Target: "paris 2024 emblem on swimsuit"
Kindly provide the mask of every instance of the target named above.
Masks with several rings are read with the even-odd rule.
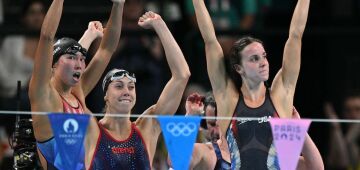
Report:
[[[62,164],[60,169],[78,169],[76,168],[79,164],[83,164],[81,159],[83,156],[81,151],[83,147],[83,143],[86,132],[88,125],[89,119],[89,115],[64,114],[62,113],[53,113],[48,115],[56,142],[57,152],[58,150]]]
[[[65,133],[64,134],[60,134],[60,138],[67,138],[69,139],[64,139],[65,143],[69,145],[71,145],[77,142],[77,138],[82,138],[84,137],[80,134],[76,134],[79,128],[79,126],[78,122],[74,119],[70,118],[71,119],[67,119],[63,124],[63,129]]]

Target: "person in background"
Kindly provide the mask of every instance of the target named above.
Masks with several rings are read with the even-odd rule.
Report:
[[[329,152],[327,158],[327,163],[330,169],[341,169],[356,170],[360,170],[360,123],[351,123],[344,126],[337,122],[331,123],[330,137]],[[345,119],[349,119],[360,120],[360,90],[351,90],[345,97],[343,101],[342,113],[341,115],[337,114],[334,108],[331,103],[325,103],[324,108],[325,114],[328,118],[333,119],[337,119],[340,117]]]
[[[33,68],[33,64],[35,56],[35,52],[39,39],[38,35],[45,16],[46,3],[42,0],[26,0],[21,11],[21,21],[22,27],[30,34],[20,35],[13,35],[7,36],[2,40],[0,50],[0,110],[17,110],[16,101],[17,81],[21,81],[21,88],[22,106],[18,109],[25,111],[30,111],[30,105],[27,93],[28,85]]]

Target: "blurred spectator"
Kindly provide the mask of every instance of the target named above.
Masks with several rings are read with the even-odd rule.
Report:
[[[219,138],[219,127],[215,119],[206,119],[207,129],[200,129],[199,134],[203,134],[207,137],[207,141],[198,141],[194,145],[192,156],[191,155],[190,168],[188,169],[230,169],[231,164],[230,161],[229,148],[228,150],[227,142]],[[216,104],[212,92],[208,92],[206,97],[202,96],[197,93],[193,93],[188,96],[186,103],[186,116],[192,116],[202,114],[205,112],[205,116],[216,117]]]
[[[196,115],[198,114],[203,115],[207,117],[217,117],[216,104],[214,97],[212,93],[213,92],[209,92],[204,96],[202,96],[197,93],[194,93],[190,95],[187,99],[186,106],[186,115]],[[216,119],[203,119],[205,124],[200,127],[201,135],[205,137],[205,140],[202,140],[202,143],[207,142],[213,142],[218,140],[219,138],[219,131],[218,126],[216,122]]]
[[[208,92],[206,96],[205,97],[204,104],[204,108],[205,116],[210,117],[217,117],[217,112],[216,108],[217,108],[214,96],[213,96],[212,92]],[[218,124],[217,124],[215,119],[206,119],[206,127],[208,131],[208,135],[207,136],[209,141],[216,141],[220,138],[219,133],[219,129]]]
[[[13,151],[10,147],[8,141],[8,136],[4,127],[0,127],[0,169],[8,168],[10,167],[8,162],[11,162],[12,158]]]
[[[187,96],[185,107],[186,111],[186,116],[198,115],[202,116],[211,117],[215,117],[217,116],[216,107],[216,103],[213,95],[212,92],[209,92],[204,96],[196,92],[194,92]],[[201,122],[201,126],[199,129],[198,137],[197,138],[197,142],[203,143],[210,142],[216,142],[219,138],[219,131],[218,126],[215,119],[202,119]]]
[[[117,51],[114,54],[107,68],[107,70],[114,68],[123,68],[136,74],[137,79],[141,81],[136,82],[136,92],[139,94],[144,94],[141,98],[137,98],[137,102],[133,110],[133,114],[140,114],[154,103],[155,103],[159,96],[164,85],[164,77],[166,76],[163,64],[165,64],[163,51],[160,40],[156,37],[137,33],[137,31],[144,32],[138,24],[138,19],[144,13],[145,7],[145,0],[126,0],[123,17],[123,28],[124,32],[129,32],[133,34],[122,34],[120,40]],[[105,102],[100,103],[98,99],[103,98],[103,92],[101,87],[101,83],[98,83],[96,87],[88,98],[87,102],[90,103],[89,108],[95,113],[101,112]]]
[[[27,0],[22,7],[21,16],[21,25],[30,32],[37,34],[35,35],[14,35],[8,36],[1,40],[0,53],[0,110],[16,110],[18,109],[26,111],[31,110],[27,93],[28,84],[33,68],[33,61],[38,40],[38,36],[45,14],[46,4],[41,0]],[[1,165],[0,169],[7,169],[12,166],[12,159],[9,158],[12,154],[8,145],[7,139],[7,135],[12,133],[14,125],[15,116],[1,116],[0,124],[6,128],[6,132],[1,127],[0,134],[0,159]],[[20,108],[17,108],[17,98],[16,100],[17,84],[17,80],[21,81],[21,104]],[[7,159],[2,159],[7,157]]]
[[[22,27],[30,33],[34,33],[35,34],[19,35],[13,35],[4,37],[0,43],[0,110],[15,110],[19,109],[23,111],[30,111],[30,105],[27,93],[28,85],[33,68],[33,61],[38,41],[38,35],[40,32],[41,26],[45,16],[46,3],[41,0],[26,0],[21,9],[21,16],[20,20]],[[15,121],[15,116],[8,116],[0,116],[0,125],[5,126],[7,134],[12,134]],[[17,80],[21,81],[21,104],[20,108],[17,108],[17,100],[16,96],[17,90]],[[11,166],[12,158],[7,160],[3,160],[2,168]],[[5,135],[1,131],[1,141],[5,140]],[[0,150],[5,148],[4,142],[2,142]]]
[[[33,66],[33,62],[35,51],[38,41],[38,34],[40,30],[43,20],[45,16],[45,3],[41,0],[27,0],[22,9],[21,18],[21,22],[24,28],[25,28],[32,33],[36,33],[36,35],[14,35],[5,37],[2,41],[0,49],[0,110],[16,110],[16,101],[15,96],[17,88],[17,82],[19,79],[22,83],[22,91],[21,93],[23,105],[21,110],[30,110],[29,102],[27,92],[28,82],[30,78],[32,72]]]
[[[345,127],[341,126],[339,122],[333,122],[331,125],[330,136],[330,140],[329,151],[327,159],[327,164],[330,168],[335,169],[360,170],[360,123],[350,123]],[[331,103],[326,103],[324,108],[326,116],[329,118],[334,119],[342,118],[347,119],[360,119],[360,90],[354,90],[347,95],[344,99],[343,106],[343,111],[341,115],[337,114]]]
[[[188,96],[189,96],[194,93],[196,93],[200,95],[200,96],[204,96],[206,93],[206,91],[202,85],[194,83],[188,83],[188,84],[182,97],[182,100],[180,104],[178,109],[177,114],[184,115],[185,115],[187,111],[186,110],[186,103]]]

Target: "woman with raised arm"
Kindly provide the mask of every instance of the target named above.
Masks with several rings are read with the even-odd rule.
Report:
[[[310,0],[298,0],[292,19],[288,38],[284,50],[282,67],[277,74],[270,89],[266,87],[264,82],[268,80],[269,74],[269,65],[266,52],[261,41],[251,37],[244,37],[235,42],[231,49],[229,57],[225,59],[222,49],[217,40],[212,22],[203,0],[193,0],[198,24],[205,43],[206,56],[208,73],[217,105],[219,116],[232,117],[260,117],[259,121],[241,121],[219,120],[219,126],[224,138],[226,136],[229,146],[231,157],[232,168],[239,169],[279,169],[278,163],[273,143],[271,128],[268,122],[269,117],[292,118],[293,102],[296,84],[300,69],[301,51],[301,41],[307,20]],[[228,68],[229,75],[226,68]]]
[[[54,44],[55,36],[58,27],[62,12],[64,0],[53,0],[42,25],[40,37],[36,52],[34,70],[30,81],[29,94],[32,112],[62,112],[80,114],[89,113],[85,103],[85,97],[89,94],[100,78],[117,46],[121,31],[122,16],[125,0],[113,0],[113,5],[107,29],[105,31],[99,48],[85,70],[85,62],[86,51],[84,45],[88,47],[95,38],[102,35],[102,25],[98,22],[91,22],[88,29],[83,37],[80,41],[84,46],[74,40],[70,38],[63,38],[59,40]],[[48,117],[44,115],[34,115],[32,117],[35,136],[40,153],[41,162],[45,169],[58,169],[62,161],[57,158],[59,153],[55,153],[55,142]]]
[[[134,122],[130,121],[131,110],[134,106],[136,102],[136,94],[135,87],[136,79],[134,75],[125,70],[119,69],[113,69],[106,74],[102,85],[105,95],[104,99],[106,104],[104,118],[97,122],[95,118],[92,118],[88,129],[88,136],[85,141],[86,151],[86,165],[87,169],[127,169],[131,170],[142,169],[151,169],[158,138],[161,132],[160,125],[156,119],[152,119],[140,117]],[[181,50],[165,23],[159,15],[152,12],[146,12],[139,20],[138,24],[142,27],[148,29],[153,28],[159,37],[164,48],[167,61],[171,71],[172,76],[163,90],[156,104],[145,111],[142,115],[162,114],[174,114],[179,106],[181,99],[190,75],[188,66]],[[121,117],[115,117],[111,115],[121,115]]]

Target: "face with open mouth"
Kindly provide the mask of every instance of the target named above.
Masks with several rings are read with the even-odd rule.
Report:
[[[73,80],[77,82],[80,80],[81,72],[77,72],[73,73]]]
[[[85,69],[85,57],[79,52],[78,51],[75,55],[73,54],[65,54],[59,58],[58,62],[54,65],[55,71],[55,76],[57,76],[66,84],[70,86],[73,86],[80,82],[81,76]]]

